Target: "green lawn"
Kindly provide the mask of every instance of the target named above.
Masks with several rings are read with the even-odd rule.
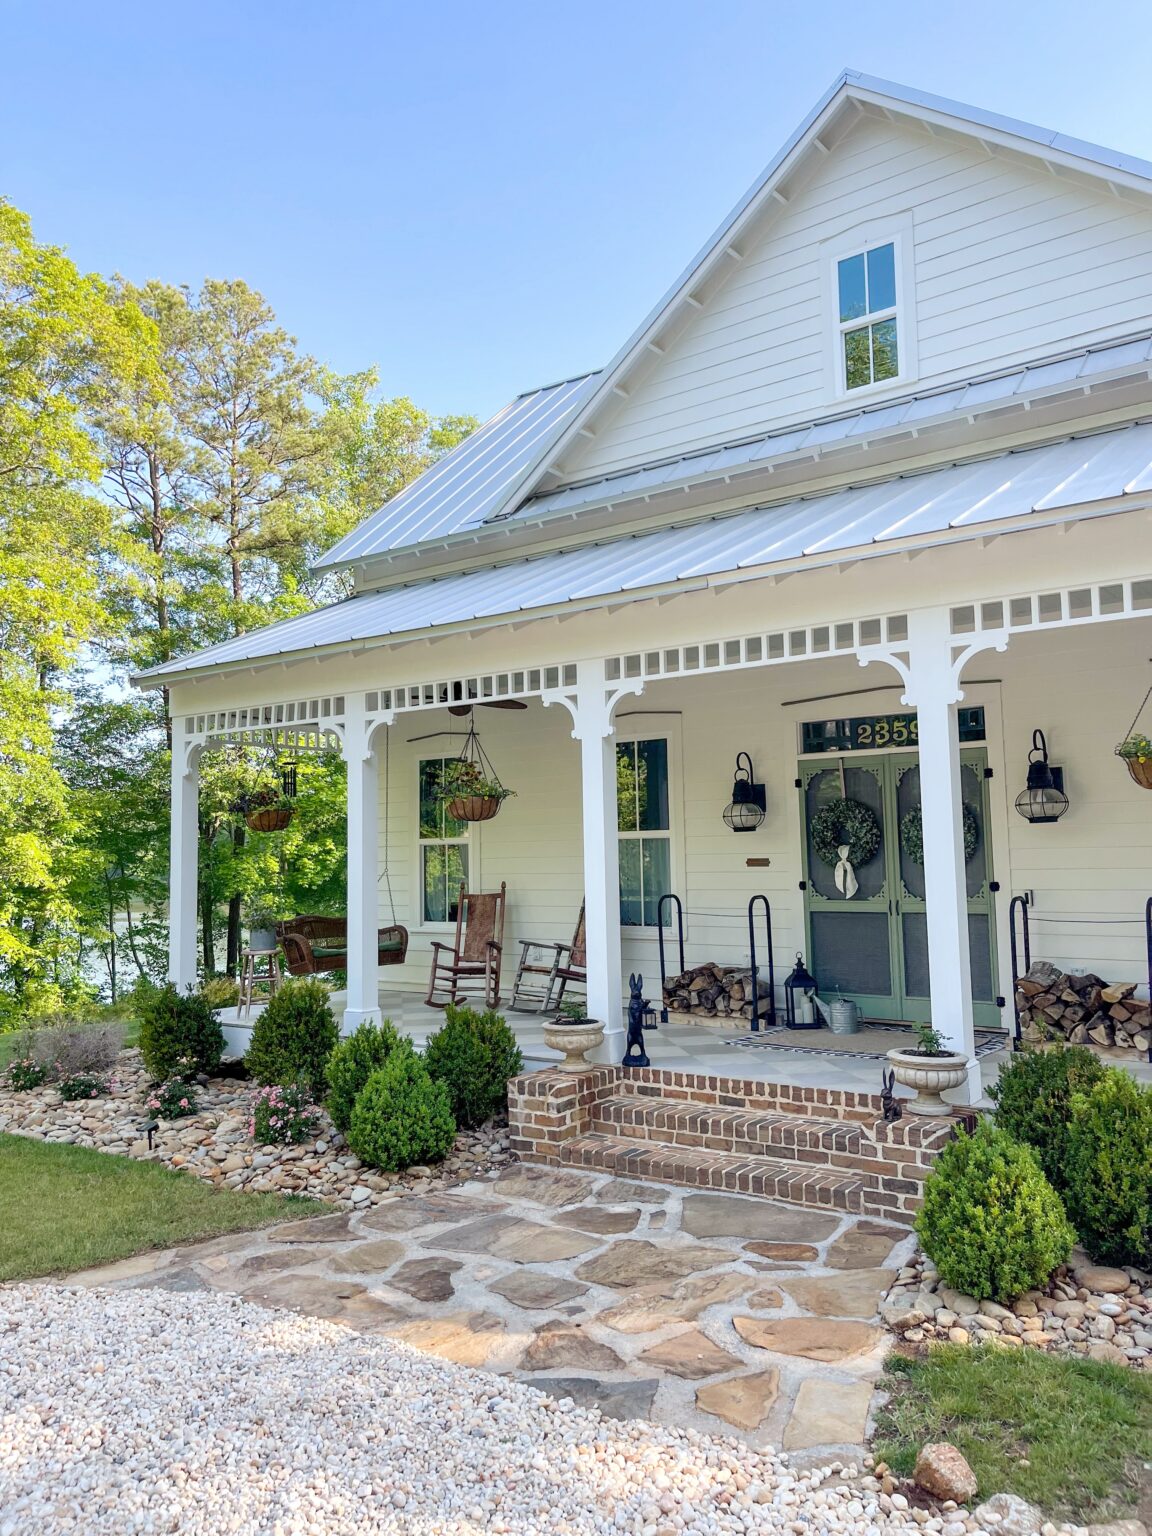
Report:
[[[910,1475],[918,1448],[927,1441],[949,1440],[959,1447],[976,1473],[982,1498],[1001,1491],[1016,1493],[1037,1505],[1049,1516],[1093,1524],[1126,1513],[1152,1490],[1147,1464],[1152,1463],[1152,1374],[1077,1358],[994,1347],[937,1346],[918,1359],[890,1356],[884,1383],[893,1398],[879,1413],[873,1451],[899,1475]]]
[[[333,1207],[299,1197],[215,1190],[190,1175],[157,1165],[71,1146],[53,1145],[0,1133],[0,1282],[58,1275],[119,1260],[151,1249],[178,1245],[330,1211]]]

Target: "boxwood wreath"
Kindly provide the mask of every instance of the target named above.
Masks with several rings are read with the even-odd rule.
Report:
[[[924,862],[922,811],[917,805],[905,813],[900,823],[901,846],[911,861],[922,867]],[[978,846],[979,830],[976,815],[970,805],[964,803],[962,807],[963,817],[963,840],[965,861],[970,863]]]
[[[875,815],[867,806],[858,800],[839,798],[821,807],[811,818],[810,835],[814,852],[827,865],[835,867],[840,859],[839,848],[848,845],[847,859],[854,866],[864,866],[875,856],[881,845],[881,830]]]

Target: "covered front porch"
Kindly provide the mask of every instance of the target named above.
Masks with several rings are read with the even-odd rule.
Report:
[[[628,976],[643,975],[643,993],[660,1006],[659,897],[673,892],[684,904],[686,964],[748,967],[747,902],[762,894],[770,907],[776,1025],[785,1016],[785,979],[802,953],[823,997],[855,999],[867,1030],[927,1022],[969,1061],[968,1083],[954,1097],[978,1102],[1013,1027],[1010,901],[1029,897],[1035,958],[1146,992],[1143,910],[1147,897],[1152,803],[1112,753],[1148,681],[1152,579],[1131,577],[1125,518],[1079,523],[1055,540],[1043,531],[815,570],[785,581],[740,579],[558,616],[441,628],[344,651],[261,661],[253,672],[213,673],[174,685],[172,977],[181,987],[196,980],[196,776],[201,754],[232,741],[339,746],[348,768],[347,986],[341,995],[344,1029],[398,1010],[419,1041],[441,1015],[421,1008],[433,941],[450,942],[460,880],[475,892],[508,888],[500,989],[506,1007],[522,939],[569,943],[584,900],[588,1012],[606,1023],[605,1061],[623,1056]],[[664,1024],[650,1042],[653,1063],[779,1081],[878,1090],[883,1038],[756,1032],[735,1013]],[[428,767],[454,759],[472,725],[513,796],[490,821],[459,825],[429,812]],[[1015,811],[1037,728],[1063,774],[1068,814],[1045,825]],[[871,830],[862,848],[829,852],[812,824],[832,800],[864,805]],[[766,811],[756,830],[737,834],[724,820],[739,752],[748,754]],[[410,931],[404,964],[379,967],[376,929],[397,921]],[[548,1061],[538,1017],[509,1014],[531,1065]],[[1137,1068],[1145,1051],[1132,1047],[1122,1058]]]

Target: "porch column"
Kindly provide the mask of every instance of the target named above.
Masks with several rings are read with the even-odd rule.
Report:
[[[641,682],[610,686],[605,680],[602,658],[578,663],[576,691],[544,696],[544,703],[563,702],[573,716],[573,736],[581,744],[582,824],[588,1014],[605,1023],[605,1035],[600,1057],[605,1062],[618,1063],[623,1055],[626,1032],[623,1021],[623,991],[621,949],[616,768],[613,717],[614,707],[623,693],[640,693]]]
[[[199,838],[198,811],[200,747],[188,743],[182,721],[172,719],[170,806],[169,938],[168,978],[181,993],[196,986],[197,979],[198,915],[198,852]]]
[[[378,995],[378,882],[379,774],[372,733],[379,721],[367,719],[362,702],[349,700],[344,747],[347,777],[347,1000],[341,1032],[347,1035],[363,1022],[381,1023]]]
[[[963,696],[958,677],[963,660],[954,660],[949,611],[943,608],[910,613],[906,704],[917,708],[927,938],[932,1025],[952,1049],[969,1057],[966,1102],[976,1102],[982,1095],[981,1075],[975,1056],[966,877],[962,817],[963,800],[957,710]]]

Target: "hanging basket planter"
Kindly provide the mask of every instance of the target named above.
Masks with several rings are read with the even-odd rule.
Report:
[[[449,816],[457,821],[472,823],[491,820],[499,813],[503,800],[494,796],[478,795],[459,796],[447,802],[445,808]]]
[[[1152,686],[1150,686],[1124,738],[1115,749],[1115,754],[1123,760],[1133,781],[1142,788],[1152,790],[1152,741],[1146,731],[1137,730],[1137,726],[1152,696]]]
[[[436,797],[448,816],[458,822],[473,823],[491,820],[499,813],[504,801],[515,793],[502,784],[475,731],[471,725],[462,750],[458,757],[445,763],[436,786]]]
[[[253,808],[248,811],[245,818],[247,827],[252,831],[269,833],[283,831],[289,826],[295,814],[294,807],[268,806],[270,807]]]

